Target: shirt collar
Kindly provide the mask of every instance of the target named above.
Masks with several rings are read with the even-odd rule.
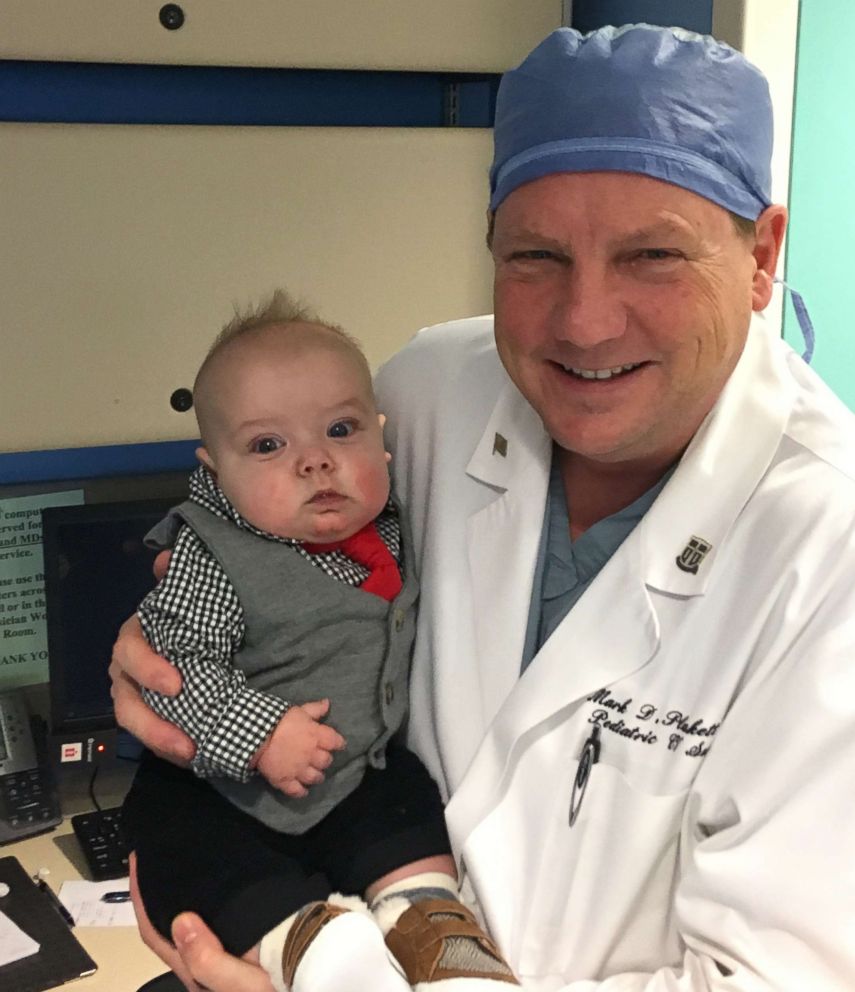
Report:
[[[280,537],[259,529],[243,518],[225,495],[211,472],[204,466],[200,466],[190,475],[189,494],[192,500],[216,515],[230,521],[240,528],[263,538],[294,546],[302,544],[299,540]]]
[[[257,536],[291,546],[300,546],[304,543],[297,539],[281,537],[255,527],[240,514],[223,492],[212,473],[205,466],[199,465],[190,476],[189,485],[189,497],[195,502],[216,515],[232,522],[237,526]],[[380,517],[397,515],[397,509],[391,495],[389,500],[381,513]]]

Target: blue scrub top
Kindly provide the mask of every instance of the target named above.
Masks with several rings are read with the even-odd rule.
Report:
[[[660,481],[627,507],[593,525],[574,541],[570,538],[569,517],[558,460],[553,453],[543,524],[534,580],[522,660],[523,671],[562,620],[579,599],[610,558],[652,505],[674,471],[672,467]]]

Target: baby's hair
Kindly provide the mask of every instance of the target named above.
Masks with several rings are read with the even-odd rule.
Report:
[[[221,330],[210,347],[196,378],[197,385],[203,371],[217,353],[236,340],[255,332],[272,326],[315,325],[333,333],[339,337],[365,360],[363,350],[358,340],[338,326],[322,320],[311,308],[296,300],[283,289],[276,289],[270,297],[242,311],[236,305],[234,316]]]
[[[205,433],[202,421],[207,420],[207,408],[210,400],[205,382],[218,356],[236,342],[269,328],[279,328],[287,334],[289,329],[309,325],[330,333],[338,338],[345,351],[351,354],[364,376],[370,393],[371,389],[371,371],[361,345],[358,340],[337,325],[322,320],[311,308],[296,300],[283,289],[276,289],[270,296],[259,303],[242,310],[235,306],[234,316],[222,329],[214,340],[195,378],[193,389],[194,403],[200,428]]]

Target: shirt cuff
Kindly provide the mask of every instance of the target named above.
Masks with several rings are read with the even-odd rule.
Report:
[[[236,697],[198,750],[193,763],[193,770],[199,777],[224,776],[242,782],[248,782],[256,773],[253,767],[253,758],[291,706],[286,701],[262,692],[246,688]]]

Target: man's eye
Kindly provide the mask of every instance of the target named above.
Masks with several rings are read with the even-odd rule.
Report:
[[[645,249],[640,252],[640,257],[646,260],[659,261],[677,258],[677,254],[671,250],[655,248]]]
[[[251,444],[250,450],[255,453],[264,454],[272,453],[284,446],[284,442],[279,438],[271,436],[266,436],[254,440]]]
[[[355,422],[351,420],[342,420],[334,422],[328,429],[327,435],[332,438],[345,438],[350,436],[356,428]]]
[[[554,253],[548,250],[540,249],[533,249],[515,253],[516,258],[524,260],[550,260],[555,258]]]

